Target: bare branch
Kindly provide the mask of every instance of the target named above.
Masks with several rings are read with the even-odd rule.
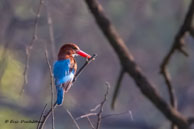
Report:
[[[31,53],[32,47],[33,49],[33,45],[35,42],[36,39],[37,41],[37,33],[38,25],[38,21],[40,17],[41,9],[43,4],[43,0],[40,0],[40,5],[39,3],[38,11],[37,11],[34,23],[34,27],[32,40],[30,42],[28,46],[26,46],[26,61],[23,74],[24,78],[23,86],[20,93],[21,95],[24,91],[25,85],[29,84],[28,83],[28,76],[27,78],[28,74],[29,64],[29,60]]]
[[[165,80],[168,90],[170,98],[170,102],[172,106],[176,109],[177,109],[177,101],[175,95],[174,89],[171,83],[170,74],[167,69],[167,65],[168,65],[172,56],[176,50],[177,50],[182,53],[186,56],[188,56],[188,54],[184,48],[185,43],[184,42],[184,37],[188,31],[192,34],[190,30],[191,30],[192,24],[192,19],[194,12],[194,0],[192,0],[192,1],[189,8],[184,21],[177,34],[175,37],[173,44],[173,45],[168,53],[164,59],[161,65],[161,73],[163,76]],[[171,129],[176,129],[176,126],[172,122]]]
[[[48,6],[46,6],[47,17],[47,21],[49,29],[50,44],[51,48],[52,61],[54,61],[56,58],[56,52],[55,41],[53,27],[53,23],[52,19],[50,15],[50,12]]]
[[[79,70],[76,74],[73,80],[73,84],[75,82],[77,78],[81,73],[87,65],[93,61],[97,55],[95,54],[93,54],[93,56],[85,62],[85,63]]]
[[[87,115],[87,119],[92,129],[96,129],[95,128],[92,122],[88,116]]]
[[[97,115],[97,122],[96,129],[99,129],[100,127],[102,116],[103,108],[108,96],[109,91],[110,87],[110,85],[107,81],[106,83],[107,88],[104,98],[105,99],[101,102],[100,109]]]
[[[52,129],[55,129],[54,120],[54,112],[53,108],[54,96],[54,89],[53,91],[54,85],[54,79],[52,71],[52,68],[48,58],[48,52],[46,48],[45,51],[45,55],[47,63],[49,68],[50,77],[51,83],[50,81],[51,85],[50,83],[51,89],[51,104],[52,118]]]
[[[116,85],[113,95],[112,101],[111,104],[112,109],[114,109],[116,100],[118,96],[121,85],[122,80],[125,72],[124,69],[122,69],[119,75]]]
[[[85,1],[88,6],[88,7],[95,18],[97,23],[99,27],[102,31],[115,51],[120,60],[120,62],[122,66],[125,70],[135,81],[135,82],[141,91],[168,119],[174,123],[179,126],[180,129],[188,129],[189,127],[187,119],[182,115],[175,109],[173,107],[169,106],[167,102],[164,101],[158,93],[154,87],[155,87],[147,78],[141,71],[140,67],[136,64],[132,55],[128,49],[124,42],[117,32],[115,28],[110,21],[105,15],[103,11],[103,8],[97,0],[85,0]]]
[[[47,103],[44,107],[39,120],[37,125],[37,129],[39,129],[39,126],[42,119],[43,114],[44,115],[47,105]]]
[[[161,65],[161,73],[164,77],[169,90],[170,100],[171,100],[171,104],[175,107],[176,103],[174,99],[174,95],[175,96],[172,90],[173,90],[172,86],[170,82],[170,76],[167,70],[167,65],[168,65],[171,58],[175,51],[178,50],[183,53],[183,54],[187,56],[188,55],[186,51],[185,51],[183,47],[184,45],[185,44],[183,39],[187,31],[189,31],[192,26],[192,19],[194,12],[194,0],[192,0],[192,2],[191,3],[188,11],[183,24],[180,28],[180,29],[177,34],[174,40],[173,45],[168,53],[165,57]]]
[[[130,118],[133,120],[132,112],[130,111],[131,110],[127,111],[119,113],[111,114],[107,114],[103,116],[102,115],[102,119],[108,118],[109,117],[116,116],[120,115],[129,114]]]
[[[85,114],[78,117],[75,119],[77,120],[81,119],[92,116],[95,116],[99,113],[87,113],[89,114]]]
[[[46,122],[52,111],[52,108],[50,108],[50,110],[43,116],[43,120],[41,122],[39,126],[39,129],[43,129],[44,125]],[[53,106],[53,110],[57,107],[57,103],[55,101],[55,104]]]
[[[99,104],[94,108],[89,111],[97,111],[95,110],[99,109],[99,112],[97,113],[91,113],[91,112],[87,114],[85,114],[81,116],[76,118],[76,120],[83,119],[84,118],[88,118],[89,120],[89,116],[97,116],[97,121],[96,128],[94,129],[99,129],[100,127],[101,121],[103,117],[102,118],[102,114],[104,106],[104,105],[108,97],[109,89],[110,89],[110,85],[107,81],[105,85],[107,86],[106,94],[105,92],[104,98],[100,104]],[[89,124],[92,124],[91,127],[94,128],[93,124],[91,123]]]
[[[109,117],[116,116],[120,115],[129,114],[130,117],[133,121],[133,116],[131,110],[123,112],[120,113],[110,114],[103,115],[101,119],[104,119]],[[89,114],[85,114],[78,117],[75,119],[77,120],[89,117],[93,116],[97,116],[99,114],[97,113],[87,113]]]
[[[95,106],[95,107],[89,110],[92,112],[93,112],[97,110],[101,105],[102,104],[99,104]]]
[[[80,128],[77,122],[74,118],[71,113],[67,108],[66,111],[69,115],[73,121],[77,128],[77,129],[81,129]]]

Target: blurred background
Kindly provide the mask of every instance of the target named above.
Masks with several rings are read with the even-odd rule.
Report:
[[[23,74],[26,61],[25,48],[32,40],[34,25],[34,21],[39,4],[39,0],[0,0],[0,129],[32,129],[36,128],[37,124],[5,123],[5,120],[38,120],[45,104],[50,108],[51,97],[49,72],[44,53],[46,45],[49,53],[49,60],[53,65],[52,50],[47,19],[48,11],[52,19],[55,45],[54,54],[57,54],[58,50],[62,44],[70,42],[76,43],[81,49],[90,54],[98,53],[97,59],[87,66],[87,67],[79,77],[69,92],[65,97],[63,106],[56,108],[55,113],[55,125],[56,129],[74,129],[76,128],[71,119],[64,109],[69,109],[75,118],[88,112],[103,100],[106,91],[105,82],[109,82],[111,86],[108,100],[105,105],[103,115],[119,113],[121,115],[115,115],[102,119],[102,125],[101,129],[164,129],[169,128],[170,123],[152,104],[148,99],[144,97],[129,76],[125,75],[116,105],[115,110],[111,109],[110,105],[116,81],[121,68],[117,57],[110,45],[96,24],[94,19],[83,0],[44,0],[44,4],[42,7],[37,32],[38,39],[34,43],[30,58],[29,67],[28,82],[22,95],[20,95],[24,79]],[[151,82],[154,83],[161,96],[169,102],[168,92],[163,78],[159,73],[162,60],[169,50],[172,44],[174,38],[184,18],[191,0],[99,0],[103,7],[108,17],[110,18],[132,53],[135,59]],[[190,56],[187,58],[176,51],[168,67],[171,73],[172,79],[172,83],[176,91],[176,95],[178,100],[178,110],[186,116],[191,116],[194,112],[194,97],[193,93],[194,89],[194,68],[194,59],[192,55],[194,55],[194,39],[188,35],[185,39],[186,43],[186,48]],[[81,129],[89,129],[91,128],[86,119],[82,119],[77,121]],[[84,64],[85,60],[80,57],[76,57],[78,64],[78,68]],[[45,128],[51,128],[51,118],[46,123]],[[127,112],[132,111],[133,120]],[[95,123],[95,117],[90,118]]]

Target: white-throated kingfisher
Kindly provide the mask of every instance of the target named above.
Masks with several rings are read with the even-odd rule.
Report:
[[[63,103],[63,98],[65,93],[67,93],[71,86],[77,70],[77,64],[75,58],[74,60],[74,56],[79,55],[86,58],[90,58],[92,57],[88,54],[80,50],[80,49],[76,44],[72,43],[66,43],[68,44],[64,44],[60,49],[58,54],[58,58],[56,62],[54,63],[53,72],[55,80],[55,82],[57,93],[57,104],[60,105]]]

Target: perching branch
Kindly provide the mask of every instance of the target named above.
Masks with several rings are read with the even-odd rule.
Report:
[[[38,25],[38,21],[40,17],[41,9],[44,2],[42,1],[44,0],[40,0],[40,5],[39,3],[38,11],[37,11],[35,19],[34,24],[33,36],[28,46],[26,46],[26,61],[23,74],[24,78],[23,86],[20,93],[21,95],[23,92],[26,84],[27,85],[28,83],[28,76],[27,78],[28,74],[29,64],[29,60],[31,53],[31,51],[35,42],[37,39],[37,33]]]
[[[43,121],[42,119],[40,126],[39,125],[39,129],[43,129],[44,125],[46,122],[52,111],[54,111],[57,106],[57,105],[56,101],[55,103],[43,117]],[[75,76],[77,78],[79,75],[90,62],[91,64],[91,61],[95,59],[96,55],[94,54],[90,59],[86,61],[86,62],[80,69],[76,75],[75,74],[74,80],[72,84],[75,82]]]
[[[141,71],[140,67],[137,65],[131,53],[127,48],[127,47],[122,39],[117,32],[115,28],[107,17],[104,13],[103,8],[97,0],[85,0],[85,1],[88,6],[88,7],[95,18],[97,23],[99,27],[102,31],[112,47],[113,47],[116,53],[120,60],[120,62],[123,68],[134,80],[137,85],[141,91],[156,107],[158,109],[172,122],[176,124],[180,129],[188,129],[189,127],[187,119],[183,116],[175,109],[173,107],[169,106],[167,102],[164,101],[158,93],[154,87],[155,87],[147,78]]]
[[[90,64],[94,59],[95,61],[95,57],[98,55],[94,54],[93,55],[90,59],[86,60],[85,64],[82,66],[76,74],[73,80],[73,84],[75,82],[77,78],[88,64]]]

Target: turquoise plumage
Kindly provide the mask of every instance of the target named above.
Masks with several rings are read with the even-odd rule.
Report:
[[[57,91],[57,103],[58,105],[62,104],[64,94],[63,87],[64,89],[63,85],[64,83],[68,83],[72,81],[74,77],[74,70],[71,70],[70,68],[71,64],[70,63],[70,59],[66,59],[62,60],[56,61],[53,68],[54,68],[53,70],[55,81],[55,83]]]
[[[86,58],[91,58],[91,56],[84,52],[80,50],[78,46],[72,43],[68,43],[70,44],[64,44],[60,49],[58,55],[58,59],[54,64],[53,68],[53,72],[55,80],[55,84],[57,92],[57,104],[60,105],[64,102],[63,101],[64,94],[68,92],[72,84],[72,82],[76,73],[77,68],[77,64],[74,58],[75,55],[79,55]]]

